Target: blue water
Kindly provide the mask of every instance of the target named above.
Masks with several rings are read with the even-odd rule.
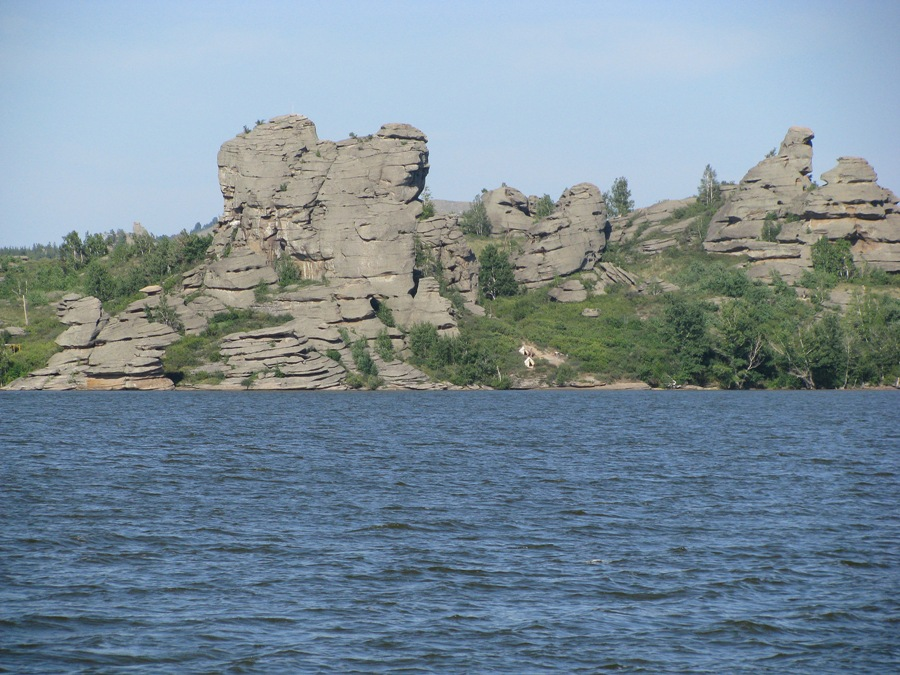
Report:
[[[615,392],[179,393],[7,393],[0,396],[0,671],[17,673],[528,672],[898,672],[900,656],[900,396],[892,392]]]

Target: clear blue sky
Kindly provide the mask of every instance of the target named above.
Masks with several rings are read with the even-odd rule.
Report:
[[[816,178],[842,155],[864,156],[873,164],[883,186],[900,191],[900,1],[734,2],[454,1],[163,2],[0,0],[0,246],[60,241],[66,232],[127,230],[138,220],[154,234],[172,234],[221,214],[216,162],[218,146],[255,121],[295,111],[315,121],[320,137],[335,140],[376,131],[385,122],[408,122],[427,132],[431,154],[429,184],[435,198],[466,200],[503,182],[529,193],[558,195],[565,187],[587,180],[606,190],[617,176],[626,176],[638,206],[693,194],[707,162],[726,180],[737,180],[779,142],[791,124],[813,128]]]

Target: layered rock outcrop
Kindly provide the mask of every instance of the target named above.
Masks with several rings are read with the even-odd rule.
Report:
[[[582,183],[564,191],[550,215],[534,223],[526,230],[522,231],[524,239],[522,252],[514,257],[516,279],[527,288],[536,288],[548,284],[556,278],[570,275],[579,271],[591,270],[606,246],[610,230],[605,202],[599,189],[590,183]],[[495,236],[505,236],[505,232],[495,232]],[[510,235],[519,232],[510,230]]]
[[[426,136],[419,130],[407,124],[386,124],[374,135],[350,138],[340,142],[319,141],[314,123],[304,116],[290,115],[276,118],[223,144],[218,156],[219,175],[224,201],[224,213],[213,244],[217,253],[240,243],[271,260],[285,251],[297,265],[304,279],[367,280],[382,292],[398,296],[412,289],[413,236],[422,204],[417,200],[423,189],[428,167]]]
[[[63,297],[56,307],[61,322],[69,326],[55,341],[64,349],[51,357],[48,366],[12,383],[11,389],[67,390],[74,389],[102,390],[121,389],[149,390],[172,389],[175,384],[164,375],[161,358],[166,347],[179,339],[180,335],[167,324],[149,321],[147,308],[159,304],[160,296],[152,295],[145,300],[137,301],[114,318],[106,314],[97,298],[71,294]]]
[[[703,247],[709,251],[748,256],[751,276],[767,278],[775,271],[788,281],[796,281],[804,270],[811,268],[810,245],[821,238],[850,240],[856,264],[873,266],[891,272],[900,271],[900,218],[895,194],[877,185],[875,171],[861,158],[839,158],[837,167],[821,175],[826,184],[818,188],[811,180],[813,131],[802,127],[792,127],[785,137],[777,154],[766,158],[747,173],[711,221]]]
[[[349,297],[365,302],[387,302],[400,322],[408,324],[424,321],[435,323],[443,332],[453,332],[456,326],[450,303],[439,295],[436,285],[420,283],[416,270],[415,241],[428,162],[427,139],[421,131],[407,124],[385,124],[376,134],[336,142],[319,140],[313,122],[299,114],[278,117],[225,143],[219,153],[219,177],[224,200],[224,214],[216,228],[212,250],[216,259],[184,280],[186,288],[201,289],[231,306],[251,307],[259,286],[273,287],[278,277],[272,265],[293,265],[301,281],[327,282],[332,302],[338,305]],[[464,286],[462,273],[457,280]]]

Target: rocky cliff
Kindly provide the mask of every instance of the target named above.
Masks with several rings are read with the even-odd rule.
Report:
[[[868,265],[891,272],[900,272],[900,213],[897,206],[897,197],[890,191],[878,186],[875,172],[863,158],[840,157],[836,167],[821,176],[825,184],[820,187],[811,181],[814,132],[802,127],[792,127],[787,133],[777,153],[764,159],[746,174],[724,204],[712,218],[704,244],[706,251],[748,256],[751,276],[767,278],[775,271],[788,281],[796,281],[804,270],[811,268],[810,246],[824,236],[829,240],[846,239],[851,243],[855,262],[863,267]]]

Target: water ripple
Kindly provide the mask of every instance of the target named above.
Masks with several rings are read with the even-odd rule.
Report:
[[[0,672],[550,672],[895,672],[900,670],[898,650],[900,536],[896,396],[889,392],[510,392],[245,395],[177,392],[132,396],[115,393],[0,395],[0,655]]]

